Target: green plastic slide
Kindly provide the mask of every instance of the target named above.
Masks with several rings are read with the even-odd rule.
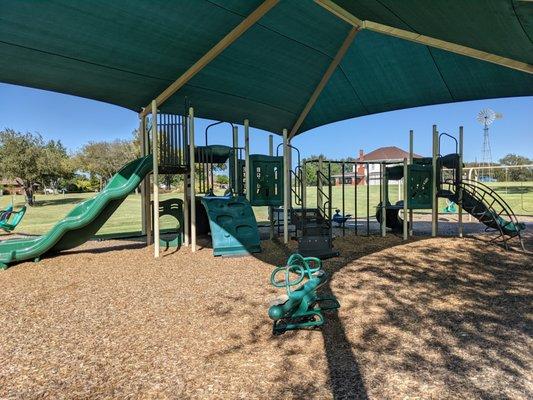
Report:
[[[109,182],[103,190],[96,196],[80,203],[75,207],[47,233],[36,238],[7,240],[0,242],[0,268],[6,268],[8,264],[25,260],[38,259],[44,255],[56,253],[60,251],[74,248],[86,242],[96,233],[126,198],[141,182],[144,177],[152,171],[152,156],[150,155],[127,163]]]

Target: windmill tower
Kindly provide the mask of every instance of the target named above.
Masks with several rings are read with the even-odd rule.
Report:
[[[490,141],[489,132],[489,126],[497,119],[501,119],[503,116],[499,113],[494,112],[493,110],[488,108],[480,111],[477,116],[477,121],[483,125],[483,137],[482,158],[481,167],[485,167],[480,170],[480,180],[487,180],[492,178],[492,158]]]

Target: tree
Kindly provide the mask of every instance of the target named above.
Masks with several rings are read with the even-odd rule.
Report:
[[[216,183],[220,185],[228,185],[229,183],[229,177],[226,175],[216,175],[215,180]]]
[[[133,151],[135,155],[135,159],[141,157],[142,138],[139,130],[135,129],[132,133],[132,137],[133,137],[132,141],[132,145]]]
[[[531,178],[531,169],[525,168],[509,168],[505,175],[504,179],[511,181],[526,181]],[[508,154],[499,160],[500,164],[506,166],[516,166],[532,164],[533,160],[532,160],[527,157],[514,154]]]
[[[60,181],[73,177],[74,173],[74,166],[70,158],[67,153],[66,149],[60,141],[51,140],[42,147],[42,154],[39,158],[39,166],[41,183],[55,190],[59,188]]]
[[[117,140],[110,142],[103,141],[99,142],[90,142],[82,147],[81,151],[77,154],[75,163],[78,169],[98,178],[100,182],[100,190],[102,189],[106,181],[112,177],[122,166],[136,157],[135,147],[132,141],[124,140]]]
[[[39,182],[42,177],[43,155],[44,142],[42,138],[39,134],[25,133],[17,132],[11,129],[6,129],[0,132],[0,173],[4,178],[13,179],[17,178],[21,180],[28,205],[32,206],[34,203],[34,186]]]
[[[306,164],[306,178],[307,186],[316,186],[317,181],[318,162],[314,162]],[[313,160],[318,160],[321,156],[324,161],[323,168],[322,172],[327,176],[328,171],[327,170],[328,166],[327,162],[328,158],[322,155],[312,155],[302,160],[302,166],[306,161]],[[331,175],[338,175],[342,174],[342,164],[338,163],[331,163]],[[352,172],[353,164],[345,164],[345,173]],[[356,160],[352,157],[341,159],[337,161],[344,161],[347,163],[353,162]]]

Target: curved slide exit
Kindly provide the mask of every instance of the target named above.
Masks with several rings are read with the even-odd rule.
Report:
[[[127,164],[116,174],[112,178],[103,190],[96,196],[80,203],[76,206],[46,234],[35,238],[7,240],[0,242],[0,268],[6,268],[9,263],[39,258],[46,254],[50,254],[76,247],[88,241],[103,225],[131,192],[138,186],[146,175],[152,171],[152,156],[151,155],[134,160]]]

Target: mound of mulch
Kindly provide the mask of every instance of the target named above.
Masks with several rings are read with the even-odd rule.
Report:
[[[335,241],[343,256],[324,263],[332,278],[323,291],[334,294],[342,304],[338,312],[328,314],[327,324],[322,330],[290,332],[273,337],[267,313],[268,300],[282,292],[269,285],[269,276],[274,264],[282,263],[295,247],[287,248],[275,242],[263,242],[264,251],[254,257],[215,259],[207,246],[193,255],[187,248],[168,252],[159,260],[153,260],[152,249],[132,241],[91,242],[74,251],[36,263],[22,263],[0,273],[0,398],[4,399],[103,399],[116,398],[147,399],[457,399],[525,399],[533,397],[531,353],[532,256],[488,245],[480,239],[443,238],[414,240],[404,245],[399,238],[391,235],[384,239],[376,237],[340,238]]]

